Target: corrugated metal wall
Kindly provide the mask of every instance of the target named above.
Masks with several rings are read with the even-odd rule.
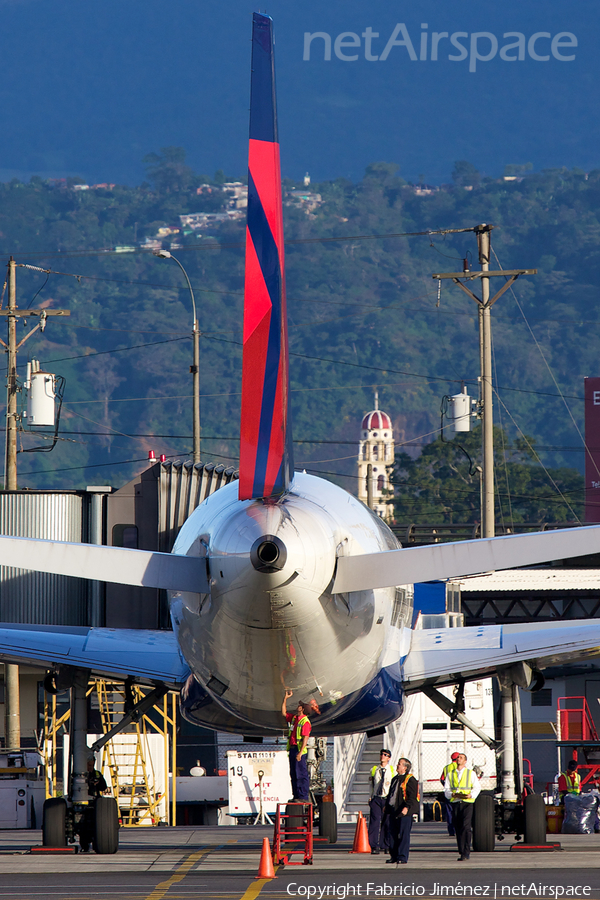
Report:
[[[239,474],[234,468],[210,463],[200,463],[195,465],[191,462],[161,463],[159,486],[159,550],[166,552],[171,551],[180,529],[193,510],[211,494],[221,487],[238,478]]]
[[[86,580],[29,571],[5,566],[0,566],[0,621],[16,623],[70,625],[87,625],[87,584]],[[0,495],[0,534],[76,542],[87,541],[88,497],[82,492],[14,492],[2,491]]]

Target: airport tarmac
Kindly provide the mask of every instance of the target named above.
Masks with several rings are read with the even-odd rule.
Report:
[[[81,873],[85,872],[174,873],[184,866],[186,872],[257,874],[263,837],[273,838],[272,826],[238,827],[189,827],[125,828],[120,829],[120,849],[116,855],[100,856],[92,852],[63,855],[36,855],[29,850],[41,844],[41,831],[0,831],[0,877],[12,873]],[[418,823],[412,829],[410,862],[399,871],[451,870],[463,874],[472,869],[502,871],[527,870],[542,872],[549,870],[567,870],[571,871],[600,870],[600,834],[548,836],[550,841],[559,840],[563,849],[552,852],[510,851],[514,841],[511,836],[497,843],[494,853],[473,853],[468,863],[458,863],[455,839],[448,836],[444,825],[439,823]],[[354,826],[339,826],[338,842],[334,844],[315,842],[313,867],[293,867],[296,871],[345,872],[389,872],[397,867],[386,864],[387,855],[351,854]]]

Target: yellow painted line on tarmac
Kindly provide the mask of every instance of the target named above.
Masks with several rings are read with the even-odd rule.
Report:
[[[244,894],[241,896],[240,900],[255,900],[259,895],[265,885],[271,883],[272,879],[270,878],[266,878],[262,879],[258,879],[248,887]]]
[[[144,900],[162,900],[173,885],[183,880],[195,864],[205,855],[210,852],[211,847],[195,852],[189,855],[177,869],[175,873],[167,880],[158,884],[154,890]]]

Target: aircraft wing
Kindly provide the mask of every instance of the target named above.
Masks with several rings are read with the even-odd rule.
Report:
[[[600,552],[600,525],[498,537],[386,551],[338,558],[332,593],[342,593],[457,577],[517,567]]]
[[[416,630],[412,632],[411,647],[404,664],[404,687],[407,692],[416,691],[427,685],[441,686],[492,675],[502,669],[524,662],[534,669],[542,670],[551,665],[558,665],[600,655],[600,619],[574,621],[570,625],[564,622],[524,623],[460,628]]]
[[[2,661],[50,668],[70,666],[88,669],[94,674],[117,678],[121,681],[131,676],[136,682],[148,684],[160,681],[173,688],[180,688],[190,673],[177,644],[174,632],[137,629],[119,629],[10,624],[2,623],[0,627],[0,657]]]
[[[205,593],[209,590],[208,582],[207,563],[205,558],[92,544],[75,543],[0,535],[0,565],[88,579],[136,586]]]

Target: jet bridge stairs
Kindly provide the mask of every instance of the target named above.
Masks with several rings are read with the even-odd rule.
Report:
[[[365,734],[357,734],[334,738],[334,796],[338,811],[338,822],[343,823],[355,823],[361,810],[366,815],[369,811],[370,785],[369,780],[372,767],[379,763],[380,750],[384,747],[390,749],[394,765],[401,755],[413,760],[418,760],[421,736],[420,703],[420,695],[410,695],[405,702],[405,710],[401,718],[387,727],[385,733],[374,737],[369,737]]]

